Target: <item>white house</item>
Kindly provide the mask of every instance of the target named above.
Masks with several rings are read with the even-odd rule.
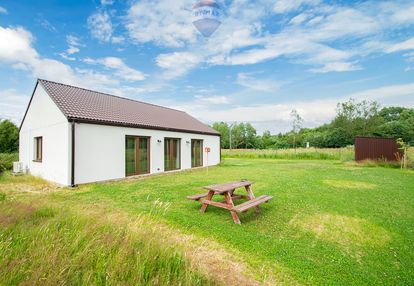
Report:
[[[73,185],[123,178],[131,176],[166,172],[220,164],[220,136],[218,132],[184,112],[168,108],[54,82],[38,79],[20,128],[20,138],[19,153],[25,169],[31,174],[62,185]]]

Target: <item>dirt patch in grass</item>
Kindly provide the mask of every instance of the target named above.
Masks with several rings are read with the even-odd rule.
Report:
[[[16,195],[20,193],[27,193],[40,194],[55,191],[61,189],[56,185],[48,182],[40,178],[33,177],[28,175],[18,176],[14,176],[10,174],[4,174],[0,186],[0,191],[6,194],[10,193],[11,194]]]
[[[289,222],[293,225],[297,226],[305,231],[313,233],[317,239],[328,241],[338,245],[341,249],[347,253],[357,257],[363,256],[363,247],[370,247],[377,248],[385,246],[391,239],[390,235],[387,230],[367,220],[359,218],[325,213],[307,216],[302,218],[295,217]]]
[[[341,180],[323,180],[324,184],[329,185],[329,186],[341,189],[348,189],[365,190],[369,190],[374,189],[378,186],[375,184],[359,181]]]

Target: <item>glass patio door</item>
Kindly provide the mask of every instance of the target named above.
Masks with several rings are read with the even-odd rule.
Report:
[[[146,174],[150,172],[150,159],[149,155],[150,147],[150,141],[148,137],[144,137],[126,136],[126,154],[125,152],[126,159],[126,176],[130,176],[137,175]]]
[[[165,171],[177,170],[180,169],[180,139],[170,138],[165,138],[164,143],[164,167]]]
[[[191,140],[191,157],[192,167],[201,167],[203,164],[203,141],[201,140]]]

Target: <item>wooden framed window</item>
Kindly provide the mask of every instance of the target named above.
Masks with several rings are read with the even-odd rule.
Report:
[[[126,176],[130,176],[146,174],[150,173],[150,138],[148,137],[126,136],[125,147],[125,156],[126,172]]]
[[[42,162],[43,154],[43,142],[42,137],[35,137],[34,140],[34,160],[32,161],[38,162]]]
[[[196,167],[200,167],[203,166],[203,140],[198,140],[194,139],[192,140],[191,141],[191,160],[192,168]]]
[[[167,171],[177,170],[181,168],[181,141],[180,139],[172,138],[165,138],[164,141],[164,170]]]

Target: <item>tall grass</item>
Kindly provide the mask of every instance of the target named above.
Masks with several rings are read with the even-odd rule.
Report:
[[[299,148],[295,150],[294,149],[260,150],[240,149],[236,149],[230,150],[226,149],[222,150],[222,156],[225,158],[240,158],[255,159],[259,158],[270,159],[286,159],[293,160],[297,159],[302,160],[334,160],[349,161],[354,160],[354,150],[353,146],[348,148],[341,148],[333,149],[323,148],[325,149],[317,148]]]
[[[0,285],[17,285],[21,284],[42,285],[211,285],[214,284],[192,269],[180,250],[162,242],[156,234],[151,232],[151,228],[139,227],[132,231],[127,227],[131,225],[145,225],[139,218],[135,221],[125,221],[116,217],[106,218],[104,213],[90,213],[86,216],[76,211],[50,206],[39,206],[19,201],[6,200],[0,203]]]
[[[409,159],[414,160],[414,147],[410,147],[409,149],[408,147],[408,155]]]

